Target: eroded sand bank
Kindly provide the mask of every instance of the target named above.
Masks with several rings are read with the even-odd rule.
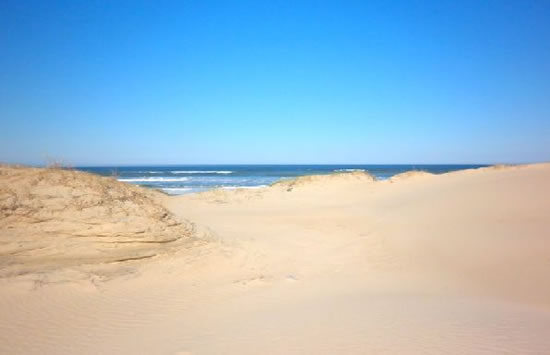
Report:
[[[301,178],[258,190],[214,191],[174,198],[83,173],[4,168],[0,177],[2,269],[0,283],[0,353],[119,353],[268,354],[298,353],[451,354],[550,354],[550,224],[550,164],[528,166],[488,168],[437,175],[409,173],[380,182],[363,173]],[[42,188],[35,187],[36,174],[42,174]],[[148,257],[130,260],[129,255]]]

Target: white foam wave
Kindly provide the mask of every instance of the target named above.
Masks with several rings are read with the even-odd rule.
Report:
[[[140,177],[138,178],[122,178],[118,179],[118,181],[127,182],[177,182],[186,181],[190,179],[187,177]]]
[[[193,170],[179,170],[177,171],[171,171],[171,173],[176,174],[230,174],[234,172],[232,171],[213,171]]]
[[[194,190],[193,188],[162,188],[161,190],[171,195],[179,195],[188,193]]]
[[[348,172],[363,171],[364,173],[365,169],[337,169],[333,171],[338,172]]]

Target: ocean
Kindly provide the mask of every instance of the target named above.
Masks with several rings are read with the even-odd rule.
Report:
[[[121,181],[161,190],[170,195],[177,195],[198,192],[218,188],[226,189],[247,188],[257,188],[267,186],[277,181],[307,175],[328,174],[337,172],[356,171],[360,170],[367,171],[378,179],[383,180],[397,174],[413,170],[421,170],[436,174],[465,169],[484,167],[488,165],[171,165],[165,166],[77,167],[76,169],[106,176],[114,176]]]
[[[339,172],[363,170],[367,171],[381,180],[387,179],[394,175],[413,170],[422,170],[437,174],[458,170],[483,167],[488,165],[169,165],[165,166],[129,166],[77,167],[77,169],[105,176],[114,176],[120,181],[161,190],[170,195],[179,195],[219,188],[225,189],[248,188],[257,188],[266,186],[280,180],[306,175],[328,174]]]

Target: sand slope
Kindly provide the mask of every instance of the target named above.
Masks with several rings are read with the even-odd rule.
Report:
[[[162,206],[156,202],[154,192],[118,182],[114,179],[101,177],[77,171],[60,169],[41,169],[9,167],[0,167],[0,276],[5,276],[39,272],[44,275],[49,271],[70,267],[95,266],[124,261],[151,257],[169,248],[189,242],[192,231],[190,225],[178,221]]]
[[[84,281],[37,285],[31,281],[37,270],[22,277],[0,278],[0,352],[5,353],[29,353],[290,354],[351,353],[362,354],[550,354],[550,187],[550,163],[527,166],[488,168],[437,175],[414,172],[379,182],[362,173],[301,178],[258,190],[216,191],[177,197],[155,195],[147,203],[167,210],[171,223],[193,222],[193,237],[202,242],[192,247],[178,248],[150,259],[116,263],[120,269],[132,264],[136,272],[98,282]],[[38,239],[40,230],[20,222],[18,230],[30,229]]]

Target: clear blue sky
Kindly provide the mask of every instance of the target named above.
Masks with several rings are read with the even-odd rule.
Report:
[[[76,165],[199,163],[481,163],[550,161],[550,1],[254,1],[53,1],[1,0],[0,11],[0,161],[33,164],[46,163],[46,156]]]

